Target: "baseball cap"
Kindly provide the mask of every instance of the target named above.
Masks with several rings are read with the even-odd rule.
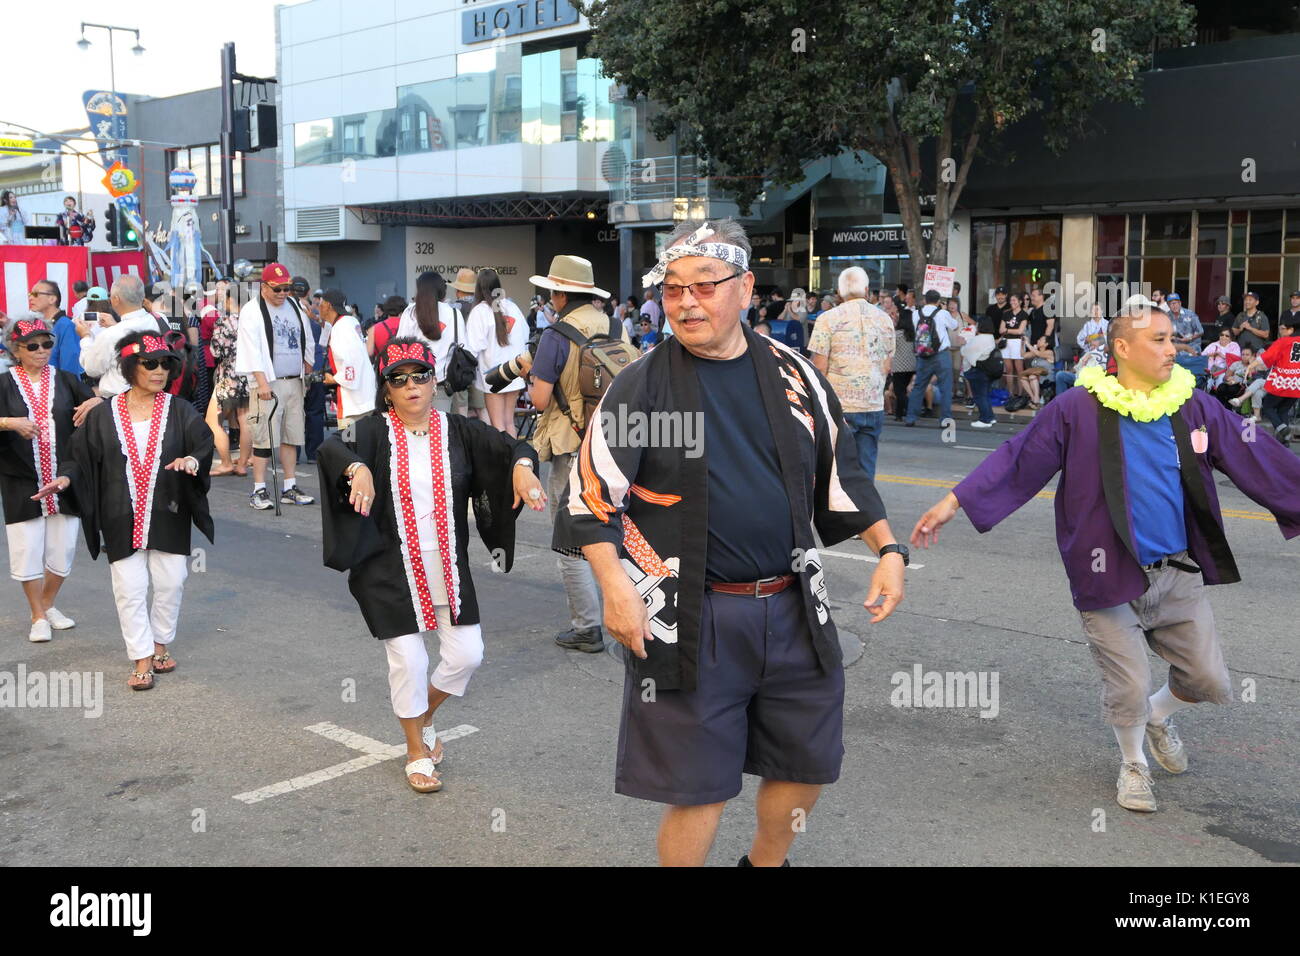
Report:
[[[1149,298],[1141,294],[1137,294],[1128,298],[1123,304],[1120,310],[1120,314],[1130,314],[1141,311],[1148,310],[1152,310],[1159,311],[1159,306]]]
[[[270,262],[265,265],[261,271],[261,282],[271,284],[286,284],[291,283],[292,278],[287,268],[283,265],[277,262]]]
[[[1243,295],[1254,298],[1259,302],[1259,295],[1253,291],[1247,290]]]
[[[344,314],[346,307],[346,302],[345,297],[341,290],[332,288],[319,293],[321,300],[329,303],[337,313]]]
[[[1300,289],[1289,294],[1291,298],[1300,298]]]
[[[310,285],[306,279],[300,276],[294,276],[291,281],[292,290],[295,295],[304,296],[308,294],[310,290]]]
[[[1231,305],[1231,301],[1228,296],[1224,295],[1225,296],[1219,296],[1216,300],[1216,304]]]
[[[1166,301],[1177,301],[1181,302],[1181,296],[1176,292],[1170,292],[1166,297]]]
[[[109,297],[108,292],[102,287],[96,286],[89,289],[84,297],[89,300],[108,301]]]
[[[1003,286],[998,286],[995,290],[995,294],[1007,294],[1007,288]]]

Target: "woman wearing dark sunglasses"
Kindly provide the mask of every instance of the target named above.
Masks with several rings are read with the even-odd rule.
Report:
[[[21,584],[31,610],[30,642],[48,642],[54,629],[71,629],[76,623],[54,607],[54,601],[72,567],[80,524],[75,503],[60,495],[36,501],[36,491],[56,477],[61,458],[68,452],[74,429],[99,401],[80,377],[53,367],[50,363],[55,339],[48,321],[34,314],[8,323],[3,340],[18,363],[7,375],[0,375],[0,485],[12,577]]]
[[[423,341],[403,336],[389,341],[376,357],[379,375],[376,411],[356,420],[349,442],[336,434],[318,450],[325,565],[349,572],[349,587],[373,636],[383,641],[387,652],[391,698],[407,742],[407,784],[420,793],[442,789],[434,767],[443,757],[433,724],[434,711],[450,696],[462,696],[483,654],[479,608],[469,567],[467,505],[472,500],[479,535],[492,555],[494,571],[509,571],[513,560],[515,518],[524,501],[536,512],[545,508],[546,497],[536,476],[537,455],[530,445],[479,421],[433,408],[435,358]],[[429,631],[440,639],[440,661],[431,678],[423,637]]]
[[[169,673],[177,667],[168,649],[175,637],[191,548],[191,524],[213,541],[213,525],[207,501],[213,442],[211,431],[189,402],[174,398],[165,390],[181,373],[180,359],[161,335],[134,331],[118,342],[118,364],[128,389],[92,410],[72,440],[70,460],[59,462],[59,476],[46,484],[37,493],[39,498],[71,489],[73,501],[79,506],[86,540],[93,559],[99,557],[101,533],[109,561],[113,591],[127,652],[136,665],[127,683],[134,690],[151,690],[155,673]],[[151,609],[146,599],[151,584],[154,595]]]

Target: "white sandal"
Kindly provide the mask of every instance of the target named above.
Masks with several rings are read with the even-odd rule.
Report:
[[[427,749],[432,753],[437,749],[437,734],[434,725],[432,724],[422,728],[422,740]],[[445,757],[445,747],[442,755],[435,758],[429,758],[435,767],[442,762]]]
[[[408,785],[414,790],[421,793],[436,792],[442,788],[442,783],[435,775],[435,770],[433,761],[427,757],[408,762],[404,769],[407,779]],[[432,778],[433,782],[429,784],[417,784],[410,778],[415,774],[420,774]]]

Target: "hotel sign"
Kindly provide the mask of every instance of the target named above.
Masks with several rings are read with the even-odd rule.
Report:
[[[816,230],[814,242],[814,254],[819,257],[833,256],[848,257],[896,256],[907,254],[906,230],[900,225],[878,225],[847,228],[820,228]],[[928,250],[933,232],[932,224],[924,223],[922,227],[923,244]]]
[[[578,9],[568,0],[517,0],[462,12],[462,43],[469,44],[491,41],[500,37],[509,37],[559,27],[576,25],[579,21]]]

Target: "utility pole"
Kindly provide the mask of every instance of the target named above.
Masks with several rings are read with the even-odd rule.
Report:
[[[224,276],[230,278],[233,274],[235,234],[235,218],[233,180],[234,142],[235,134],[234,82],[263,84],[276,82],[275,78],[267,78],[245,75],[237,72],[235,45],[232,41],[223,45],[221,53],[221,71],[222,121],[220,137],[220,144],[222,179],[219,220],[220,226],[220,265]]]
[[[233,274],[234,227],[235,223],[233,184],[233,148],[235,56],[235,44],[227,41],[223,46],[221,54],[222,96],[222,122],[220,140],[222,179],[219,222],[220,226],[219,247],[222,275],[228,278]]]

